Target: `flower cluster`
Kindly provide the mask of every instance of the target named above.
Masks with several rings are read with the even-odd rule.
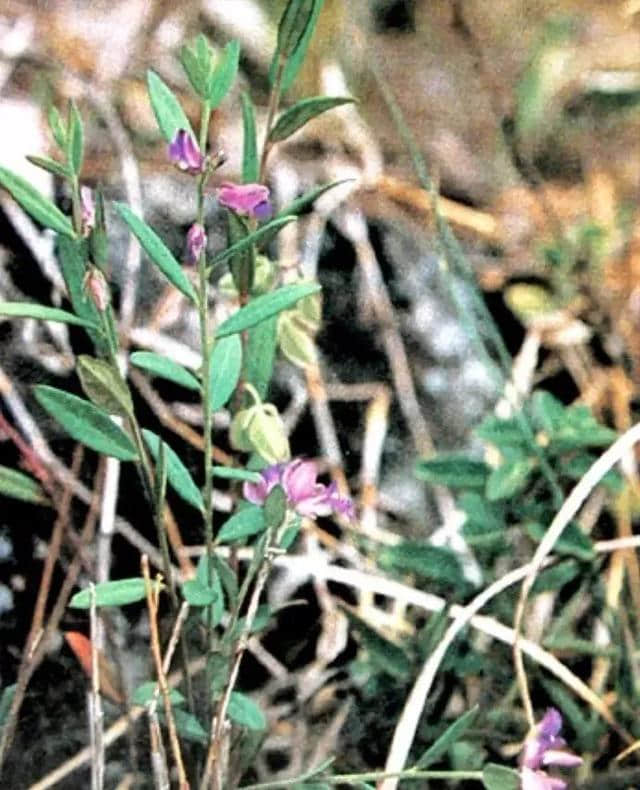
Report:
[[[582,758],[566,750],[566,741],[559,735],[562,728],[562,717],[556,709],[550,708],[546,712],[543,718],[527,738],[524,744],[521,759],[521,790],[565,790],[567,783],[563,780],[549,775],[543,768],[553,765],[568,767],[576,767],[582,763]]]
[[[301,516],[313,518],[334,513],[353,519],[355,515],[352,500],[339,495],[335,482],[328,486],[317,482],[317,468],[314,462],[298,458],[286,464],[280,463],[268,467],[261,472],[261,481],[257,483],[245,483],[243,489],[244,498],[255,504],[263,504],[271,490],[277,485],[281,485],[285,493],[289,507]]]

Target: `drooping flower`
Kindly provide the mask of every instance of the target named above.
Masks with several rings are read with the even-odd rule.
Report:
[[[86,186],[82,186],[80,190],[81,216],[81,234],[83,238],[88,238],[95,226],[95,206],[91,189]]]
[[[260,220],[268,219],[272,213],[269,188],[260,184],[250,184],[240,185],[224,181],[217,191],[217,197],[220,204],[238,214],[251,217]]]
[[[202,173],[205,166],[205,159],[192,135],[184,129],[180,129],[176,134],[173,140],[168,147],[168,155],[171,162],[181,170],[188,172],[195,175]]]
[[[340,496],[334,482],[328,486],[317,482],[317,468],[315,462],[298,458],[286,464],[274,464],[261,472],[262,479],[257,483],[245,483],[243,489],[244,498],[255,504],[263,504],[271,490],[279,483],[283,488],[290,508],[302,516],[313,518],[336,513],[350,519],[354,519],[354,507],[350,499]]]
[[[187,255],[189,263],[196,264],[199,260],[202,253],[206,246],[207,238],[204,228],[199,223],[194,223],[189,230],[187,234]]]
[[[562,728],[562,716],[555,708],[549,708],[542,719],[532,731],[525,741],[521,757],[521,769],[520,773],[522,790],[565,790],[567,784],[564,780],[548,775],[543,767],[555,765],[565,767],[576,767],[582,763],[582,758],[566,750],[566,741],[559,735]]]

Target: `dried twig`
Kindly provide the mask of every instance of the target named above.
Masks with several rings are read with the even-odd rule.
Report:
[[[91,688],[88,694],[88,703],[90,734],[90,740],[92,752],[91,767],[91,784],[92,790],[103,790],[104,784],[104,761],[103,722],[104,718],[100,693],[100,683],[97,639],[98,633],[98,624],[95,587],[92,582],[89,587],[90,593],[90,624],[91,646]]]

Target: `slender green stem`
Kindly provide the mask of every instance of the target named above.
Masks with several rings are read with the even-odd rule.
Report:
[[[395,773],[375,772],[348,774],[321,777],[322,783],[330,785],[349,784],[357,784],[368,781],[374,781],[395,778],[412,781],[419,780],[438,780],[458,781],[469,780],[481,782],[483,775],[481,771],[419,771],[411,770]],[[317,772],[312,771],[304,775],[285,780],[248,785],[240,788],[240,790],[272,790],[276,788],[283,788],[296,786],[301,782],[318,776]]]
[[[259,182],[263,184],[266,168],[266,163],[271,147],[269,140],[269,136],[278,108],[281,92],[282,78],[286,62],[286,58],[281,56],[279,61],[278,68],[269,99],[267,119],[263,146],[260,163],[259,174]]]

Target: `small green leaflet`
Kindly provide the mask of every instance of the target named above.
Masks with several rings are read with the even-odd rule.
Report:
[[[29,155],[25,158],[34,165],[44,170],[62,178],[65,179],[69,178],[71,174],[67,166],[48,157],[42,157],[33,155]]]
[[[12,684],[4,688],[0,697],[0,731],[5,724],[13,701],[13,700],[17,686],[17,684]]]
[[[54,321],[88,327],[99,331],[99,327],[91,321],[77,316],[67,311],[42,305],[36,303],[14,302],[0,302],[0,315],[9,317],[39,319],[47,321]]]
[[[175,95],[162,79],[150,69],[147,73],[147,83],[150,100],[160,131],[168,142],[172,141],[180,129],[184,129],[197,140],[190,123]]]
[[[269,133],[269,142],[274,143],[284,140],[301,128],[310,120],[327,111],[345,104],[354,102],[354,98],[344,97],[334,97],[318,96],[304,99],[298,102],[283,112]]]
[[[134,412],[131,396],[127,385],[118,371],[111,364],[104,360],[94,358],[88,355],[79,355],[77,359],[77,372],[84,392],[95,405],[111,414],[115,414],[124,417],[132,417]]]
[[[181,50],[180,60],[195,92],[203,99],[207,99],[209,81],[213,68],[213,61],[211,48],[205,36],[201,33],[197,37],[193,45],[184,45]]]
[[[221,543],[237,541],[262,532],[265,528],[265,521],[263,509],[257,505],[253,504],[239,510],[232,516],[224,522],[216,538],[216,543]]]
[[[265,717],[260,708],[253,700],[244,694],[235,691],[231,693],[227,712],[230,719],[236,724],[243,727],[254,730],[261,730],[266,729],[267,723]]]
[[[69,104],[68,130],[67,145],[67,159],[75,175],[79,176],[82,166],[84,154],[84,139],[83,122],[73,99]]]
[[[281,79],[281,88],[283,92],[289,88],[297,75],[304,60],[318,17],[325,0],[289,0],[279,23],[277,47],[271,65],[269,75],[270,83],[274,84],[282,59],[284,59],[284,66]]]
[[[265,400],[269,389],[276,353],[278,336],[277,329],[278,316],[274,315],[270,318],[262,321],[249,330],[245,358],[245,379],[254,386],[261,399]]]
[[[45,385],[38,385],[33,388],[35,396],[41,406],[62,425],[71,437],[98,452],[115,457],[123,461],[135,461],[138,457],[134,446],[128,436],[113,421],[108,414],[88,401],[53,387]]]
[[[202,584],[198,579],[192,579],[183,583],[182,588],[183,598],[192,606],[199,607],[208,606],[214,602],[218,596],[216,590],[207,586]]]
[[[148,681],[143,683],[135,689],[131,700],[134,705],[143,706],[151,702],[158,688],[158,684],[153,681]],[[169,695],[172,705],[177,705],[184,704],[186,700],[182,694],[176,689],[170,689]]]
[[[261,295],[252,300],[220,325],[216,331],[216,338],[222,337],[244,331],[277,314],[292,307],[299,300],[320,290],[320,284],[313,282],[305,282],[284,286],[270,293]]]
[[[48,504],[49,501],[38,482],[29,476],[17,470],[4,466],[0,466],[0,494],[9,497],[36,504]]]
[[[535,458],[521,457],[513,460],[505,459],[500,466],[492,470],[487,481],[486,490],[486,496],[489,501],[496,501],[510,498],[520,492],[525,488],[536,465]]]
[[[211,356],[210,378],[211,382],[211,408],[214,412],[223,407],[232,395],[238,383],[242,369],[242,342],[238,333],[224,337],[216,339]]]
[[[188,371],[182,366],[170,359],[162,355],[152,352],[133,352],[130,357],[131,363],[145,370],[154,375],[168,380],[194,391],[200,391],[200,385],[195,375]]]
[[[502,765],[491,763],[487,763],[484,767],[482,773],[482,780],[485,790],[517,790],[521,787],[519,774],[514,770]]]
[[[114,206],[131,231],[136,237],[148,256],[158,267],[172,284],[192,301],[196,303],[196,295],[193,287],[180,265],[173,255],[153,229],[133,213],[129,207],[121,203],[115,203]]]
[[[264,240],[266,237],[270,238],[286,225],[295,220],[294,216],[279,216],[225,249],[218,253],[211,259],[210,264],[212,268],[225,261],[229,258]]]
[[[261,481],[262,477],[259,473],[243,469],[221,466],[212,466],[212,472],[213,476],[226,479],[245,481],[256,483]]]
[[[423,770],[441,758],[446,753],[450,746],[460,739],[465,732],[475,723],[479,712],[479,707],[477,705],[464,713],[453,722],[421,756],[413,767],[416,770]]]
[[[208,99],[211,110],[216,110],[231,88],[236,77],[238,69],[240,50],[239,41],[233,40],[226,45],[214,70],[209,80],[208,89]]]
[[[95,598],[97,606],[122,606],[144,600],[146,596],[145,580],[139,577],[116,580],[95,585]],[[87,587],[74,595],[69,602],[69,607],[81,609],[89,609],[91,605],[91,590]]]
[[[257,139],[255,115],[254,107],[250,97],[245,91],[241,95],[243,119],[243,143],[242,176],[243,183],[253,183],[257,181],[259,176],[259,168],[257,148]]]
[[[204,745],[208,744],[208,734],[196,717],[179,707],[172,710],[177,731],[184,739]]]
[[[186,467],[172,448],[164,441],[166,457],[168,481],[177,493],[186,501],[199,510],[205,510],[202,495]],[[155,460],[158,459],[159,450],[161,438],[149,430],[143,429],[142,434],[147,445]]]
[[[67,132],[59,112],[55,106],[51,105],[48,111],[48,120],[51,131],[56,142],[60,149],[64,151],[66,148],[66,142]]]
[[[23,209],[42,225],[71,238],[76,238],[70,219],[61,212],[54,203],[47,199],[24,179],[7,169],[0,166],[0,185],[6,189]]]
[[[420,460],[416,463],[415,472],[416,477],[429,483],[442,485],[453,488],[476,488],[484,489],[488,477],[491,470],[484,462],[471,459],[466,455],[461,453],[443,453],[433,458]]]

